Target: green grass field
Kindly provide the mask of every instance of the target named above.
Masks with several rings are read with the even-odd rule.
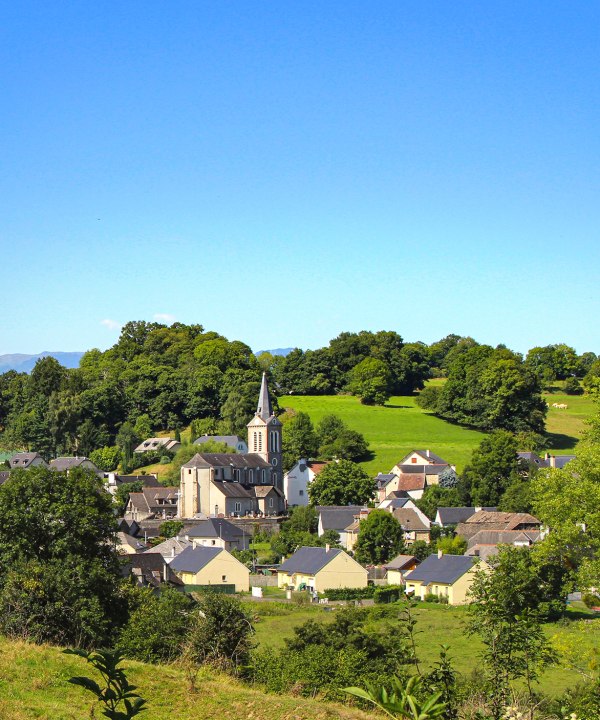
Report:
[[[413,396],[392,397],[385,406],[364,406],[353,396],[340,395],[336,396],[284,396],[279,398],[280,406],[308,413],[315,424],[324,416],[332,413],[340,416],[349,427],[362,433],[368,441],[373,457],[361,465],[373,476],[378,472],[387,472],[406,454],[414,449],[429,449],[456,466],[459,473],[469,461],[473,450],[478,446],[484,436],[482,432],[449,423],[418,407]],[[548,403],[564,403],[569,406],[565,411],[550,407],[548,411],[547,424],[551,444],[547,450],[555,454],[572,452],[585,427],[585,420],[595,412],[595,405],[589,396],[569,396],[559,393],[546,393],[544,397]],[[444,381],[437,379],[429,382],[438,385]]]
[[[414,616],[417,621],[416,643],[418,657],[424,669],[431,669],[438,659],[441,644],[449,645],[454,666],[462,675],[469,676],[476,666],[482,645],[477,637],[468,636],[465,631],[467,608],[421,603],[414,611]],[[333,617],[331,612],[325,613],[322,607],[300,606],[276,604],[277,610],[272,610],[266,604],[250,603],[256,614],[256,637],[259,645],[279,649],[283,647],[285,638],[292,637],[294,627],[310,619],[327,621]],[[540,689],[547,695],[559,695],[580,680],[575,672],[554,665],[546,670],[541,680]],[[574,621],[559,624],[551,622],[544,627],[549,638],[555,635],[567,637],[574,631],[580,621]],[[587,650],[600,645],[600,618],[586,621],[586,636]],[[400,627],[400,621],[388,619],[381,621]]]

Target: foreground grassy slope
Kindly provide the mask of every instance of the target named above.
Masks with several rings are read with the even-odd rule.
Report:
[[[190,694],[188,681],[183,670],[175,665],[156,666],[128,662],[130,680],[138,686],[140,694],[148,701],[148,710],[141,716],[146,720],[247,720],[366,720],[366,714],[354,709],[291,696],[270,696],[215,672],[203,671],[199,678],[197,692]],[[5,720],[29,720],[36,718],[47,720],[80,720],[101,715],[97,710],[91,715],[92,698],[91,694],[66,682],[72,676],[92,673],[84,661],[72,656],[64,656],[59,649],[47,646],[37,646],[19,642],[9,642],[0,637],[0,719]]]

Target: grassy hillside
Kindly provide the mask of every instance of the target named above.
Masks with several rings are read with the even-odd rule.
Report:
[[[387,472],[404,455],[413,449],[429,449],[456,466],[459,473],[469,461],[473,450],[482,441],[483,433],[446,422],[419,408],[413,396],[392,397],[384,407],[361,405],[357,398],[350,396],[284,396],[279,398],[279,405],[308,413],[315,424],[325,415],[331,413],[337,414],[352,428],[362,433],[369,442],[373,458],[361,465],[370,473]],[[595,405],[589,396],[569,396],[559,393],[546,393],[544,397],[550,406],[554,403],[564,403],[568,406],[565,411],[549,407],[547,419],[547,429],[550,435],[548,451],[555,454],[572,452],[585,427],[585,420],[595,412]],[[438,379],[429,382],[439,385],[444,381]]]
[[[131,662],[127,664],[129,678],[138,688],[139,693],[148,701],[148,710],[139,716],[145,720],[236,720],[240,719],[263,720],[367,720],[366,714],[354,709],[291,696],[266,696],[260,691],[244,685],[216,672],[204,671],[199,679],[197,693],[189,693],[189,684],[183,669],[175,665],[157,666]],[[92,694],[67,683],[69,677],[92,673],[84,661],[76,657],[63,655],[59,649],[47,646],[36,646],[21,642],[8,642],[0,637],[0,719],[5,720],[79,720],[100,716],[98,711],[91,715]]]
[[[369,473],[388,472],[402,457],[413,449],[430,449],[451,463],[456,464],[459,472],[469,460],[473,449],[482,441],[483,433],[448,423],[419,408],[412,396],[392,397],[384,407],[362,405],[356,397],[348,396],[285,396],[279,398],[279,405],[308,413],[315,424],[326,414],[333,413],[340,416],[349,427],[362,433],[368,441],[374,458],[362,464]]]

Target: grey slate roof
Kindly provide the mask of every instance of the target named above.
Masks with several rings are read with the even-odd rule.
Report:
[[[377,484],[378,488],[384,488],[391,481],[396,478],[396,475],[392,473],[379,473],[374,479]]]
[[[352,506],[317,506],[316,508],[320,521],[320,525],[323,531],[330,530],[335,530],[340,532],[344,531],[353,521],[355,515],[359,514],[363,506],[357,505]]]
[[[221,553],[225,552],[222,548],[216,547],[188,547],[171,561],[170,566],[175,572],[182,572],[197,573]]]
[[[232,466],[235,468],[271,468],[270,464],[259,455],[251,453],[247,454],[207,453],[198,453],[187,463],[182,466],[185,468],[194,468],[227,467]]]
[[[437,554],[432,554],[423,561],[417,568],[406,575],[405,578],[407,582],[415,580],[428,584],[434,582],[446,584],[452,584],[469,570],[477,561],[476,557],[460,555],[443,555],[440,559]]]
[[[466,522],[476,511],[476,507],[439,507],[438,510],[440,522],[443,526],[448,525],[454,525],[462,522]],[[495,512],[498,508],[490,507],[480,508],[487,511]]]
[[[280,565],[279,570],[290,574],[297,572],[305,573],[309,575],[314,575],[329,563],[329,562],[343,551],[335,548],[327,550],[321,547],[311,547],[303,546],[296,551],[293,555]]]
[[[51,468],[60,472],[72,469],[80,466],[86,461],[95,467],[96,467],[87,457],[60,457],[50,461],[50,466]],[[100,472],[97,467],[95,471],[96,472]]]
[[[394,558],[389,562],[384,567],[389,570],[400,570],[402,569],[416,560],[415,556],[409,555],[400,554]]]
[[[10,464],[11,468],[27,468],[37,458],[41,458],[38,452],[21,452],[17,453],[10,458]]]
[[[165,575],[169,583],[180,586],[183,585],[182,581],[175,575],[160,553],[152,552],[137,553],[139,554],[125,556],[122,567],[122,573],[125,578],[130,574],[143,579],[147,585],[157,586],[164,581]]]
[[[434,453],[429,450],[413,450],[405,456],[405,458],[414,452],[418,454],[425,459],[431,462],[436,464],[447,465],[448,463],[438,455]]]
[[[558,455],[554,457],[554,468],[562,469],[567,463],[576,458],[576,455]]]
[[[227,542],[235,541],[248,534],[243,531],[240,527],[222,518],[209,518],[197,524],[187,532],[187,536],[191,538],[220,538]]]

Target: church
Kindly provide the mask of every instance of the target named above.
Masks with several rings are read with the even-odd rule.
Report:
[[[257,409],[253,418],[248,424],[248,454],[198,453],[181,468],[179,503],[179,516],[183,518],[193,518],[197,516],[240,517],[256,514],[269,515],[278,515],[285,510],[286,504],[283,489],[282,452],[282,425],[273,412],[269,396],[266,375],[263,374]]]

